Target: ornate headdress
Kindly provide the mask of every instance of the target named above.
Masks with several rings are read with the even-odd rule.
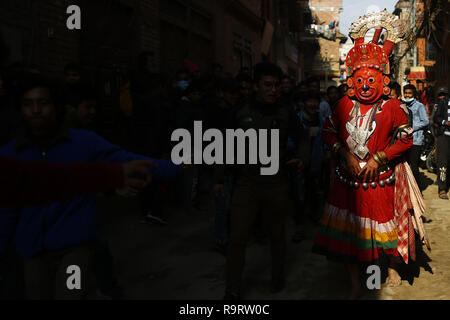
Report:
[[[355,41],[355,46],[349,51],[346,61],[347,72],[349,77],[348,84],[350,97],[357,96],[357,98],[362,98],[358,94],[358,90],[355,90],[355,82],[354,75],[359,70],[376,70],[380,75],[374,81],[378,80],[383,82],[382,94],[388,95],[391,92],[388,86],[390,82],[388,76],[390,73],[390,66],[389,57],[392,52],[394,45],[402,40],[404,33],[400,19],[396,16],[390,13],[386,9],[381,12],[366,15],[360,18],[351,25],[350,32],[350,37]],[[374,37],[372,41],[368,43],[364,43],[366,34],[372,28],[376,29]],[[384,28],[387,32],[383,47],[377,44]],[[364,84],[364,88],[374,83],[371,79],[370,83]],[[356,81],[363,81],[359,79]]]

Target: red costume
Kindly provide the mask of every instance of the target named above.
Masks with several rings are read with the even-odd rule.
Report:
[[[382,47],[376,44],[383,28],[376,24],[384,19],[370,19],[374,16],[370,15],[362,18],[352,25],[351,34],[356,46],[347,55],[347,71],[350,78],[348,82],[349,87],[348,96],[339,101],[331,117],[324,125],[324,142],[334,149],[344,148],[357,158],[362,169],[371,158],[378,160],[377,156],[379,152],[384,152],[386,158],[379,170],[378,175],[373,181],[365,182],[350,174],[343,159],[338,160],[335,179],[332,183],[329,197],[322,223],[322,227],[315,241],[314,251],[324,254],[330,258],[349,263],[363,262],[372,263],[379,259],[381,251],[390,256],[398,256],[397,243],[399,234],[395,198],[395,169],[401,156],[413,145],[412,135],[397,133],[399,129],[409,128],[407,116],[398,100],[387,100],[390,68],[389,57],[396,39],[393,32],[395,24],[387,26],[389,34]],[[378,27],[373,42],[364,44],[364,33],[372,27]],[[385,10],[381,15],[389,15]],[[393,141],[393,136],[399,139]]]

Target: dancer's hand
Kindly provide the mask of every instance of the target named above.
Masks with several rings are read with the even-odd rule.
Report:
[[[361,169],[358,175],[365,182],[370,182],[374,181],[378,174],[379,164],[372,157],[368,162],[365,167]]]
[[[351,175],[355,177],[358,177],[360,173],[361,169],[359,162],[355,155],[347,151],[344,151],[344,158],[346,162],[347,167]]]

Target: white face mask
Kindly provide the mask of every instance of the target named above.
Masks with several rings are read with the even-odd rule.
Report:
[[[406,103],[410,103],[414,101],[416,99],[412,98],[406,99],[404,97],[403,101]]]

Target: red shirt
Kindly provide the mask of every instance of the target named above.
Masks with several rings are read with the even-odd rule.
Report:
[[[71,164],[65,164],[34,162],[24,162],[19,159],[0,157],[0,207],[8,208],[38,205],[71,199],[86,194],[93,194],[111,189],[115,189],[121,187],[124,182],[123,170],[121,164],[95,163]]]

